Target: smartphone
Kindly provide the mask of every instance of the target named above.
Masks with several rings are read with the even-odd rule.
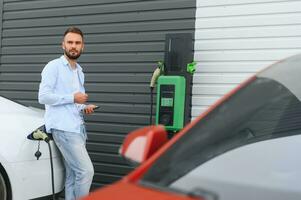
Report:
[[[96,108],[95,106],[93,110],[99,109],[100,107],[101,106],[96,106]]]

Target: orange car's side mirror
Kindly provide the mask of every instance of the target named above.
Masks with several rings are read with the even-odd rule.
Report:
[[[157,126],[149,126],[135,130],[128,134],[123,143],[123,144],[120,149],[120,153],[123,157],[132,162],[137,163],[142,163],[148,159],[150,157],[161,147],[168,141],[168,135],[164,127],[164,126],[159,125]]]

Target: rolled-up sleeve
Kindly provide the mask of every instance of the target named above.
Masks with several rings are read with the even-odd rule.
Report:
[[[39,87],[38,99],[40,104],[53,105],[53,106],[57,105],[61,105],[65,104],[74,103],[74,98],[73,94],[56,94],[54,91],[57,78],[57,72],[58,74],[56,67],[48,63],[43,70],[41,74],[42,79],[40,84]]]

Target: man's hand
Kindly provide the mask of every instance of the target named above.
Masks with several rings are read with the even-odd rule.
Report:
[[[78,92],[74,94],[74,101],[75,103],[84,104],[88,99],[88,95],[84,93]]]
[[[94,113],[94,109],[96,108],[96,105],[90,104],[86,106],[84,110],[85,115],[86,114],[90,114]]]

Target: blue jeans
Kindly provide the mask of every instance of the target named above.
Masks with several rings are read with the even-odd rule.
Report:
[[[89,192],[93,177],[94,173],[94,169],[90,158],[86,149],[86,143],[87,135],[83,124],[81,127],[81,133],[76,133],[53,129],[52,132],[53,138],[56,144],[63,156],[66,171],[65,190],[65,200],[74,200],[89,194]]]

